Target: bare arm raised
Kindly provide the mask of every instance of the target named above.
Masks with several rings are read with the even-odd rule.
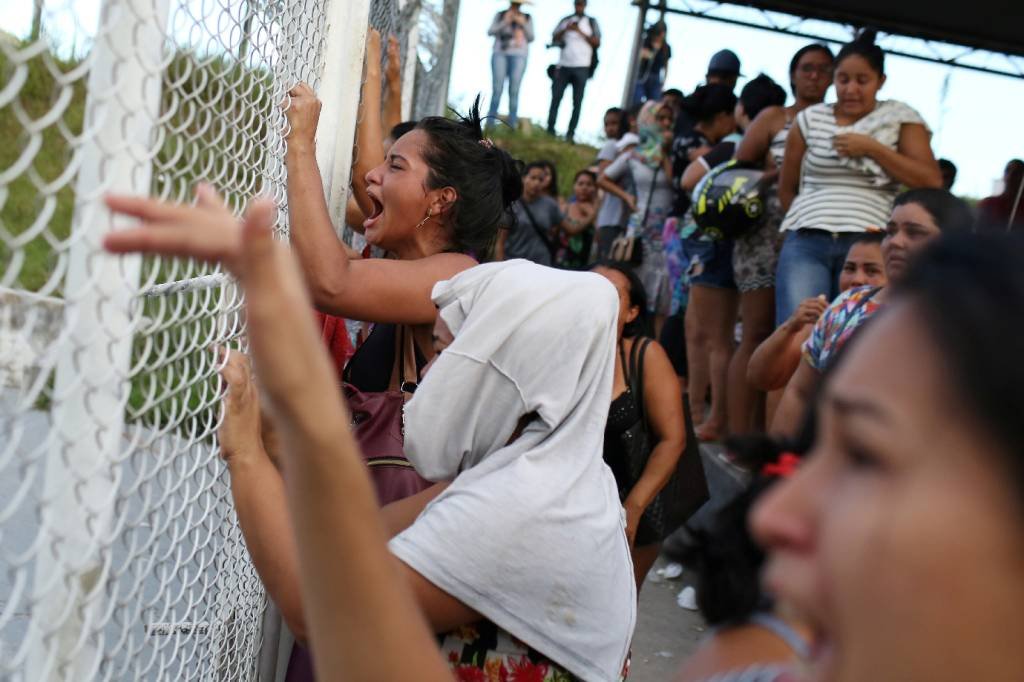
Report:
[[[407,261],[384,259],[352,260],[328,222],[292,230],[292,245],[303,266],[316,306],[324,312],[359,320],[411,324],[431,324],[437,313],[430,296],[434,284],[474,265],[474,259],[461,254],[441,253],[420,259]],[[224,262],[231,269],[241,247],[241,225],[219,200],[211,187],[203,185],[197,189],[198,203],[194,206],[169,203],[147,198],[109,197],[108,204],[114,211],[140,218],[140,227],[111,233],[106,245],[111,251],[123,253],[141,251],[165,255],[193,256],[202,260]],[[310,227],[321,232],[312,239],[302,237]]]
[[[398,561],[387,551],[387,531],[365,468],[351,433],[333,370],[309,312],[310,303],[297,263],[285,247],[272,239],[273,206],[265,200],[254,203],[240,226],[209,187],[202,187],[196,208],[135,199],[108,199],[110,209],[143,218],[143,227],[107,235],[105,245],[110,251],[172,254],[222,262],[238,279],[246,294],[246,311],[250,341],[262,391],[280,435],[285,475],[281,479],[261,452],[252,461],[263,465],[257,481],[283,481],[287,513],[275,514],[273,522],[254,517],[283,556],[273,564],[260,563],[280,580],[276,592],[289,595],[289,612],[303,619],[314,651],[317,679],[415,679],[430,682],[452,679],[423,618],[425,611],[435,627],[471,620],[478,616]],[[243,469],[232,464],[233,492],[241,507],[254,508]],[[259,447],[252,428],[246,438],[225,437],[229,460],[241,456],[238,447]],[[245,376],[233,376],[230,369],[227,376],[233,390],[246,389]],[[297,574],[301,599],[295,599],[293,588]],[[246,419],[251,423],[255,413],[251,408]]]

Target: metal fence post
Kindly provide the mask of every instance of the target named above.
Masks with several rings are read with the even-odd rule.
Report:
[[[649,9],[649,0],[635,0],[634,5],[638,7],[638,17],[629,62],[629,67],[621,105],[623,109],[630,110],[638,76],[639,60],[639,54],[642,44],[646,23],[647,13]]]
[[[362,81],[363,61],[370,6],[370,0],[330,0],[328,7],[324,68],[319,95],[322,105],[316,139],[317,161],[321,172],[330,215],[339,235],[344,226],[345,210],[349,193],[350,177],[358,110],[360,85]]]
[[[402,121],[411,120],[413,113],[415,81],[417,71],[419,40],[419,24],[421,8],[421,0],[398,0],[401,8],[401,21],[409,26],[408,30],[403,69],[402,100]]]
[[[159,113],[163,51],[168,17],[168,0],[103,0],[90,66],[86,112],[85,134],[75,152],[79,162],[73,223],[77,241],[71,246],[65,289],[64,349],[57,363],[53,407],[54,436],[46,463],[40,534],[43,542],[36,561],[26,680],[90,680],[100,665],[105,586],[110,566],[109,528],[120,475],[113,463],[120,449],[129,389],[128,374],[134,327],[132,300],[140,280],[140,257],[116,258],[102,253],[101,239],[115,224],[102,201],[106,193],[146,194],[150,191],[152,132]]]

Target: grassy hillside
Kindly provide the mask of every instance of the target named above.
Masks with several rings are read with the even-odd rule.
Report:
[[[576,172],[593,164],[596,159],[597,149],[588,145],[572,144],[548,134],[540,127],[529,127],[513,132],[506,126],[497,126],[490,134],[495,143],[517,158],[526,162],[542,160],[551,160],[557,168],[560,196],[567,197],[571,194],[573,178]]]
[[[14,83],[17,93],[0,108],[0,236],[0,276],[9,287],[61,297],[66,266],[59,256],[68,252],[76,176],[72,151],[84,125],[87,73],[79,75],[70,86],[61,86],[62,76],[82,66],[81,62],[61,61],[42,53],[21,64],[14,63],[0,50],[0,91]],[[212,179],[223,188],[228,202],[237,209],[259,188],[265,157],[263,141],[272,112],[268,72],[240,67],[233,59],[198,55],[182,50],[167,65],[161,105],[160,147],[156,148],[150,192],[171,198],[186,199],[197,179]],[[146,333],[136,335],[132,361],[134,369],[126,418],[152,426],[201,425],[194,438],[208,433],[216,422],[216,380],[206,368],[209,344],[224,341],[217,334],[214,321],[220,312],[216,289],[140,299],[142,313],[152,323]],[[166,282],[206,273],[206,267],[178,259],[144,259],[143,281]],[[37,408],[46,409],[51,385],[37,401]],[[37,133],[27,132],[43,117],[48,123]]]
[[[9,279],[16,288],[61,296],[60,281],[47,284],[52,276],[62,277],[56,254],[70,234],[74,197],[75,174],[61,178],[71,167],[71,142],[82,133],[85,109],[87,73],[65,88],[58,84],[58,76],[81,66],[81,61],[62,61],[49,54],[40,54],[21,65],[13,64],[0,50],[0,87],[25,78],[13,101],[0,108],[0,176],[17,164],[21,170],[0,192],[0,278]],[[270,101],[269,73],[242,69],[234,60],[198,56],[182,51],[170,61],[164,80],[175,88],[164,88],[161,106],[161,146],[153,163],[152,193],[183,200],[200,179],[213,179],[226,191],[227,202],[237,209],[248,199],[237,190],[244,187],[249,194],[256,190],[264,156],[256,147],[263,138],[274,103]],[[58,120],[32,135],[25,130],[33,121],[59,111]],[[59,178],[65,183],[55,193],[40,190]]]
[[[9,184],[0,188],[0,277],[7,279],[17,272],[13,280],[17,287],[35,291],[54,288],[45,286],[56,266],[55,245],[68,238],[74,197],[70,182],[49,197],[38,189],[64,174],[70,161],[68,138],[81,134],[84,115],[85,89],[82,79],[77,79],[63,97],[57,87],[55,74],[67,74],[79,64],[40,55],[19,66],[10,63],[4,52],[0,50],[0,83],[6,84],[15,79],[25,79],[15,100],[0,109],[0,174],[5,173],[21,159],[26,161],[35,149],[28,171],[17,175]],[[34,137],[27,134],[21,119],[35,120],[56,109],[62,111],[61,125],[49,125]]]

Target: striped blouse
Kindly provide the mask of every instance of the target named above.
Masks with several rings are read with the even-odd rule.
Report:
[[[904,103],[889,100],[878,102],[875,110],[851,126],[839,126],[836,122],[833,103],[810,106],[798,114],[796,120],[807,147],[802,163],[799,191],[781,227],[782,231],[808,228],[837,232],[861,232],[871,228],[882,229],[888,221],[894,199],[901,185],[891,178],[871,159],[840,158],[833,146],[834,137],[845,132],[868,134],[893,149],[897,147],[900,126],[913,123],[924,125],[924,121],[916,111]]]

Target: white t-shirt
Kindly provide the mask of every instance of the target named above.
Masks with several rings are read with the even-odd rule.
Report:
[[[564,44],[562,48],[558,65],[564,67],[590,67],[593,55],[593,48],[580,32],[574,30],[565,32],[562,37]],[[591,21],[589,17],[585,16],[581,19],[574,15],[562,20],[556,29],[555,34],[562,30],[572,22],[578,20],[580,31],[587,36],[596,36],[600,39],[600,32],[595,23]]]
[[[438,357],[405,409],[405,453],[427,480],[454,480],[389,547],[396,556],[435,585],[586,682],[618,681],[634,629],[636,610],[635,582],[625,530],[625,518],[613,475],[601,456],[614,372],[618,299],[614,287],[598,274],[557,270],[520,259],[476,266],[434,286],[433,299],[455,339]],[[522,415],[536,414],[513,443],[509,441]]]

